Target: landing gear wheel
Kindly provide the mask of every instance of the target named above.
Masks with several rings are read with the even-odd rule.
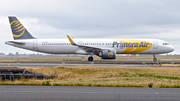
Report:
[[[153,56],[153,61],[156,62],[157,60],[156,56],[155,55],[154,53]]]
[[[152,60],[155,62],[158,60],[155,58]]]
[[[89,57],[88,60],[89,61],[93,61],[93,57]]]

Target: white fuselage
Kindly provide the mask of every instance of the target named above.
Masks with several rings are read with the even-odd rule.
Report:
[[[95,47],[105,49],[112,49],[116,51],[116,54],[160,54],[172,52],[174,49],[173,47],[166,42],[162,40],[156,39],[73,39],[76,44],[86,46]],[[7,41],[6,44],[21,48],[34,51],[45,53],[54,54],[83,54],[90,55],[92,50],[87,51],[88,49],[87,48],[85,52],[84,49],[81,47],[80,47],[72,45],[71,44],[67,38],[63,38],[65,39],[33,39],[15,40]],[[23,44],[18,44],[20,43],[25,43]]]

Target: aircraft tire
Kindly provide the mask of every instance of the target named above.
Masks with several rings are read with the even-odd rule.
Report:
[[[93,57],[89,57],[88,60],[89,61],[93,61]]]
[[[158,60],[155,58],[152,60],[155,62]]]

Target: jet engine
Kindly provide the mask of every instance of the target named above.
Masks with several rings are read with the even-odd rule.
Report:
[[[116,51],[114,50],[104,50],[99,53],[99,57],[102,57],[102,59],[115,59],[116,57]]]

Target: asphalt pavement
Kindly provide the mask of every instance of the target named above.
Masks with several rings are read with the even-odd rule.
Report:
[[[83,87],[63,86],[0,86],[0,101],[33,101],[82,101],[180,101],[180,88],[144,88],[124,87]]]

